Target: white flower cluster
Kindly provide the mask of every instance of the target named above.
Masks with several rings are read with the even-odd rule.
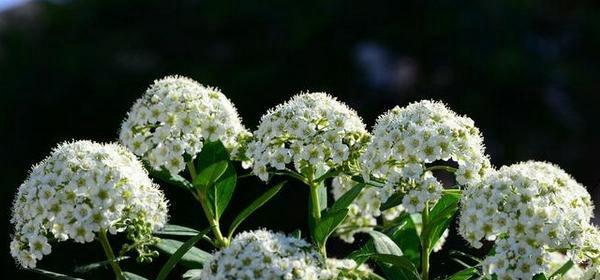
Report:
[[[312,245],[302,239],[291,237],[281,233],[274,233],[265,229],[239,233],[232,241],[230,246],[214,253],[212,258],[203,268],[199,278],[205,280],[223,280],[244,279],[263,280],[280,279],[291,280],[295,279],[312,280],[342,280],[363,279],[372,272],[366,265],[358,265],[352,260],[327,259],[324,264],[319,255]]]
[[[203,86],[191,79],[177,76],[169,76],[154,82],[141,98],[136,101],[122,125],[119,138],[122,143],[156,170],[166,169],[173,174],[177,174],[185,168],[186,160],[192,159],[201,151],[205,141],[215,141],[220,140],[231,153],[233,158],[240,158],[243,154],[243,144],[250,135],[243,126],[234,106],[218,89]]]
[[[36,262],[51,252],[50,240],[65,241],[71,239],[79,243],[92,242],[100,230],[107,230],[114,234],[120,231],[136,231],[136,236],[147,234],[150,238],[151,231],[162,227],[167,221],[167,203],[162,193],[150,179],[142,165],[134,155],[118,144],[100,144],[88,141],[79,141],[59,145],[50,156],[33,168],[28,178],[19,188],[14,201],[11,221],[15,229],[11,246],[11,254],[22,267],[36,267]]]
[[[377,219],[381,216],[384,221],[390,221],[398,217],[403,210],[402,206],[398,206],[384,211],[380,211],[381,202],[380,198],[379,189],[374,187],[365,187],[349,207],[348,215],[344,221],[336,231],[336,234],[343,240],[349,243],[354,243],[354,235],[359,232],[366,232],[372,230],[378,223]],[[335,201],[356,185],[350,176],[341,175],[334,178],[332,182],[332,193]]]
[[[288,164],[293,162],[296,170],[306,176],[315,176],[315,169],[322,169],[323,173],[332,168],[344,167],[352,160],[358,158],[358,154],[369,138],[361,119],[352,109],[325,93],[303,93],[295,96],[290,100],[276,107],[263,116],[257,129],[254,133],[254,139],[248,146],[246,154],[248,158],[253,159],[253,173],[257,175],[263,180],[268,180],[268,169],[284,170]],[[304,167],[311,167],[312,172],[307,172],[303,172]]]
[[[579,280],[600,280],[600,265],[596,264],[594,264],[587,268],[586,269],[582,277],[576,279]]]
[[[550,249],[571,248],[576,251],[567,254],[576,253],[578,243],[580,243],[582,233],[589,223],[593,209],[589,193],[569,175],[558,167],[548,163],[530,161],[504,167],[488,176],[479,184],[471,186],[464,191],[461,201],[459,232],[469,243],[478,248],[482,246],[481,239],[495,240],[495,254],[486,258],[483,263],[485,275],[496,275],[497,279],[531,279],[535,274],[548,272],[549,254]]]
[[[386,182],[382,192],[382,201],[386,201],[392,194],[399,191],[405,194],[402,205],[410,213],[417,213],[423,210],[427,202],[435,203],[441,196],[443,186],[430,172],[427,165],[439,161],[454,160],[459,166],[455,173],[457,184],[466,185],[477,183],[490,166],[489,160],[484,152],[483,140],[478,129],[470,118],[457,115],[442,103],[430,101],[421,101],[402,108],[396,107],[380,116],[373,130],[373,139],[361,157],[366,179],[371,175]]]
[[[212,260],[203,268],[201,279],[207,280],[242,279],[318,279],[319,265],[318,254],[309,243],[303,240],[264,230],[257,230],[238,234],[232,241],[230,246],[214,253]]]

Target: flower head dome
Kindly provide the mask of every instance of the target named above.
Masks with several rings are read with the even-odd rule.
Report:
[[[318,279],[319,269],[319,261],[317,253],[310,244],[303,240],[264,230],[257,230],[238,234],[232,241],[230,246],[214,253],[211,261],[205,265],[201,274],[201,280],[244,279]]]
[[[396,107],[385,113],[379,117],[373,129],[373,139],[361,157],[361,161],[367,174],[385,181],[385,186],[381,192],[383,202],[391,195],[398,191],[406,193],[402,206],[410,213],[422,212],[427,201],[434,202],[440,198],[443,187],[427,168],[429,164],[439,161],[453,160],[457,162],[456,181],[461,185],[473,184],[479,181],[481,176],[490,166],[489,161],[484,152],[483,141],[479,131],[470,118],[457,115],[442,103],[430,101],[421,101],[402,108]]]
[[[461,200],[459,232],[473,247],[480,247],[482,239],[495,240],[495,254],[484,259],[484,272],[488,275],[496,274],[499,279],[530,279],[538,273],[547,273],[551,249],[564,248],[576,248],[591,217],[593,209],[589,193],[569,175],[557,166],[547,163],[530,161],[505,167],[491,173],[479,184],[473,185],[466,189]]]
[[[238,158],[243,155],[243,143],[249,136],[249,132],[244,128],[233,104],[217,89],[203,86],[191,79],[178,76],[170,76],[155,81],[141,98],[136,101],[122,125],[120,133],[120,140],[124,145],[149,164],[155,170],[165,169],[174,174],[181,172],[185,167],[185,163],[188,158],[193,159],[201,150],[205,141],[215,141],[220,140],[230,151],[233,158]]]
[[[239,233],[232,241],[230,246],[214,253],[212,258],[204,267],[198,279],[211,280],[256,279],[285,279],[322,280],[363,279],[372,272],[366,264],[359,265],[353,260],[328,259],[323,261],[312,245],[302,239],[291,237],[281,233],[274,233],[265,229]]]
[[[254,140],[248,145],[247,156],[253,160],[253,172],[264,180],[268,179],[268,169],[284,170],[289,163],[293,163],[296,170],[306,176],[302,171],[306,166],[315,169],[320,169],[324,172],[332,168],[347,167],[358,158],[358,154],[369,138],[361,119],[356,112],[326,93],[303,93],[295,96],[290,100],[276,107],[263,116],[257,129],[254,133]]]
[[[14,201],[11,221],[14,226],[14,233],[11,245],[11,254],[22,267],[36,267],[36,262],[51,252],[50,240],[63,241],[71,239],[79,243],[92,242],[100,230],[113,232],[126,231],[133,234],[135,241],[145,239],[151,240],[152,231],[161,228],[167,221],[167,203],[162,193],[150,179],[142,165],[133,154],[120,145],[114,144],[100,144],[88,141],[79,141],[59,145],[50,156],[33,168],[26,181],[20,185]],[[146,247],[137,247],[141,257],[150,253]]]

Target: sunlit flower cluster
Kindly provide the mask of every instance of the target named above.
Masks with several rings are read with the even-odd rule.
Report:
[[[253,159],[253,173],[257,175],[263,180],[268,180],[268,169],[283,170],[292,162],[295,170],[305,176],[315,176],[317,170],[324,172],[332,168],[347,167],[354,160],[358,159],[358,153],[362,150],[369,138],[361,119],[352,109],[325,93],[303,93],[295,96],[290,100],[276,107],[263,116],[257,129],[254,133],[254,139],[249,145],[246,153],[247,157]]]
[[[50,253],[52,248],[50,241],[65,241],[70,239],[80,243],[92,242],[96,237],[98,232],[106,230],[114,234],[121,231],[133,233],[137,241],[152,239],[151,232],[162,227],[167,221],[167,203],[162,193],[150,179],[142,165],[134,155],[118,144],[100,144],[88,141],[78,141],[59,145],[50,156],[34,167],[26,181],[20,185],[14,201],[11,221],[15,230],[11,244],[11,254],[22,267],[35,267],[37,262]],[[140,254],[148,253],[147,248],[136,248]]]
[[[200,278],[206,280],[239,279],[318,279],[319,269],[319,261],[317,253],[310,244],[303,240],[287,236],[281,233],[275,233],[264,230],[257,230],[238,234],[232,241],[230,246],[214,253],[212,260],[206,264]]]
[[[364,167],[364,175],[368,180],[371,175],[386,182],[381,195],[384,202],[395,192],[405,193],[402,204],[405,210],[411,213],[421,212],[427,203],[437,201],[441,196],[443,186],[431,173],[429,167],[436,162],[452,160],[458,164],[458,168],[455,172],[456,180],[459,185],[467,185],[477,183],[489,168],[489,161],[484,152],[483,140],[478,129],[470,118],[457,115],[442,103],[430,101],[421,101],[402,108],[396,107],[380,116],[373,130],[373,138],[360,160]]]
[[[155,170],[165,169],[174,174],[181,172],[185,167],[186,161],[192,159],[202,150],[203,144],[207,141],[215,141],[220,140],[230,151],[233,158],[238,158],[242,156],[244,143],[250,136],[241,123],[234,105],[217,89],[203,86],[191,79],[177,76],[170,76],[154,82],[141,98],[136,101],[122,125],[120,133],[120,140],[124,145],[149,164]]]
[[[353,243],[355,234],[359,232],[366,232],[372,230],[378,223],[378,218],[381,216],[384,221],[390,221],[397,218],[403,209],[401,205],[384,211],[380,211],[381,202],[380,198],[379,189],[374,187],[365,187],[349,207],[348,215],[344,221],[336,231],[336,232],[341,239],[349,243]],[[332,193],[335,200],[339,199],[343,195],[353,187],[357,183],[352,180],[350,176],[342,175],[333,179],[332,184]]]
[[[495,241],[495,253],[484,260],[484,274],[489,275],[496,275],[498,279],[530,279],[538,273],[547,273],[551,249],[564,248],[573,249],[569,255],[578,250],[577,244],[581,243],[582,233],[587,227],[593,210],[589,194],[584,187],[557,166],[547,163],[531,161],[503,167],[499,170],[490,174],[483,182],[466,189],[461,200],[459,232],[474,247],[481,247],[483,239]]]

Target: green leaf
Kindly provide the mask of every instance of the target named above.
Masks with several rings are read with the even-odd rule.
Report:
[[[429,248],[430,252],[442,235],[443,233],[448,227],[451,221],[458,209],[458,205],[460,198],[460,194],[448,193],[443,195],[433,208],[430,213],[431,220],[429,221],[427,225],[423,224],[423,229],[421,237],[428,239]]]
[[[147,167],[147,170],[149,170],[151,176],[155,178],[157,178],[170,185],[172,185],[180,187],[187,190],[193,190],[194,188],[193,184],[183,177],[177,174],[171,174],[170,172],[163,168],[162,170],[158,171],[154,170],[150,167]]]
[[[239,214],[233,221],[230,227],[229,231],[228,236],[231,237],[239,225],[246,219],[254,212],[261,207],[268,201],[278,193],[287,182],[288,181],[284,181],[274,186],[268,190],[255,200]]]
[[[385,202],[381,204],[380,209],[382,211],[384,211],[390,209],[399,205],[402,204],[402,200],[406,193],[396,192],[390,196]]]
[[[197,154],[196,159],[197,164],[196,165],[196,169],[199,171],[204,169],[211,165],[221,161],[229,161],[230,159],[228,150],[224,146],[221,141],[206,141],[203,146],[201,152]]]
[[[184,279],[200,279],[202,271],[201,269],[192,269],[187,271],[182,275],[183,280]]]
[[[347,215],[349,209],[344,209],[334,212],[330,212],[325,216],[321,220],[316,226],[314,232],[314,240],[316,244],[320,247],[324,246],[328,238],[331,234],[343,221]]]
[[[78,273],[86,273],[96,269],[107,267],[109,266],[112,261],[104,260],[105,261],[101,261],[92,263],[86,265],[78,266],[73,269],[73,272]],[[117,257],[115,260],[118,262],[132,258],[129,256],[120,256],[122,257]]]
[[[360,193],[366,184],[362,183],[358,183],[353,187],[345,193],[337,200],[335,202],[328,211],[331,212],[335,212],[343,209],[347,209],[349,206],[356,198]]]
[[[199,172],[193,181],[193,186],[197,189],[204,191],[213,184],[224,174],[227,169],[229,164],[228,161],[220,161],[215,163],[214,163],[203,169]]]
[[[163,228],[159,230],[154,232],[155,235],[162,235],[181,236],[196,236],[199,232],[200,231],[194,229],[178,225],[170,224],[166,224]]]
[[[235,169],[232,164],[228,164],[227,168],[225,171],[215,183],[210,185],[209,186],[206,192],[206,199],[212,209],[212,212],[215,213],[216,219],[219,219],[227,207],[233,195],[236,186],[237,180],[237,174]]]
[[[398,246],[391,238],[383,233],[375,231],[369,231],[368,233],[372,238],[374,247],[376,252],[382,254],[387,254],[400,256],[404,254]]]
[[[211,256],[210,254],[199,249],[195,247],[191,247],[180,259],[181,264],[189,268],[201,268],[204,263],[210,260]],[[167,239],[161,239],[157,245],[155,245],[159,250],[167,254],[171,255],[175,253],[183,244],[183,242],[177,240]]]
[[[50,279],[61,280],[82,280],[84,279],[72,277],[67,275],[50,271],[42,269],[36,268],[28,268],[26,270],[46,277]]]
[[[571,260],[569,260],[551,275],[548,279],[553,279],[554,277],[558,277],[563,276],[574,266],[574,262]]]
[[[396,279],[417,280],[422,279],[418,273],[416,268],[410,260],[405,257],[401,256],[386,254],[374,254],[369,257],[371,258],[379,263],[389,264],[391,269],[387,269],[386,274],[393,274],[388,276],[392,279]]]
[[[462,270],[452,275],[445,280],[468,280],[472,278],[476,275],[478,274],[478,272],[476,268],[471,267]]]
[[[163,266],[160,271],[156,279],[158,280],[162,280],[166,279],[168,275],[175,266],[186,253],[208,232],[208,230],[204,230],[188,240],[179,247],[171,256]]]
[[[123,272],[123,275],[126,280],[147,280],[147,278],[141,276],[130,272]]]
[[[541,273],[536,275],[531,279],[534,280],[547,280],[546,276],[543,274]]]
[[[399,246],[402,251],[404,256],[411,260],[416,267],[419,268],[421,264],[421,255],[420,238],[417,231],[416,227],[411,215],[407,213],[404,213],[393,222],[397,224],[384,232]]]

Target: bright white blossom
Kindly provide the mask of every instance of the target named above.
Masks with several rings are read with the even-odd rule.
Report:
[[[468,187],[464,192],[461,201],[459,232],[470,244],[477,248],[481,247],[483,238],[495,242],[495,254],[486,258],[483,262],[483,271],[485,275],[496,275],[498,279],[530,279],[536,274],[549,272],[550,249],[568,249],[567,255],[574,255],[582,248],[577,248],[582,241],[582,234],[587,227],[593,211],[590,195],[585,188],[560,168],[548,163],[530,161],[504,167],[491,173],[479,184]]]
[[[37,262],[50,253],[52,248],[50,241],[65,241],[71,239],[80,243],[90,242],[94,240],[98,232],[106,230],[114,234],[121,231],[132,232],[136,240],[152,240],[151,231],[161,228],[167,221],[167,203],[163,194],[149,178],[142,165],[133,154],[119,144],[100,144],[88,141],[79,141],[59,145],[50,156],[33,168],[26,181],[19,186],[13,205],[11,222],[14,226],[14,235],[10,246],[12,255],[22,267],[35,267]],[[136,247],[142,258],[153,254],[147,247]]]
[[[154,82],[141,98],[136,101],[122,125],[119,136],[122,143],[156,170],[166,169],[173,174],[177,174],[185,168],[186,161],[191,160],[202,150],[203,144],[207,141],[221,141],[235,159],[239,159],[243,154],[243,142],[251,136],[243,126],[234,105],[218,89],[203,86],[191,79],[178,76],[169,76]]]
[[[198,277],[190,277],[186,279],[223,280],[245,279],[260,280],[282,279],[291,280],[295,279],[312,280],[343,280],[358,279],[372,272],[366,265],[358,265],[352,260],[343,260],[329,259],[324,262],[311,244],[301,239],[265,230],[256,230],[241,233],[236,236],[228,247],[214,253],[212,258],[204,267]]]
[[[458,164],[458,168],[455,173],[457,183],[462,186],[479,182],[490,166],[489,160],[484,152],[483,140],[478,129],[470,118],[458,115],[446,107],[443,103],[425,100],[411,104],[403,108],[395,107],[379,117],[373,129],[373,139],[361,157],[361,162],[364,167],[363,176],[369,181],[371,175],[385,184],[380,194],[385,202],[391,195],[397,192],[404,193],[402,205],[408,213],[420,213],[428,202],[430,206],[438,200],[442,194],[443,186],[428,169],[431,165],[436,165],[436,162],[452,160]]]
[[[253,160],[253,173],[257,175],[263,180],[268,180],[268,169],[282,170],[292,163],[295,170],[305,176],[309,177],[319,173],[323,173],[333,168],[347,168],[355,160],[369,138],[361,119],[356,112],[327,94],[323,93],[303,93],[295,96],[290,100],[276,107],[263,116],[257,129],[253,134],[254,138],[249,145],[246,153],[247,157]]]

